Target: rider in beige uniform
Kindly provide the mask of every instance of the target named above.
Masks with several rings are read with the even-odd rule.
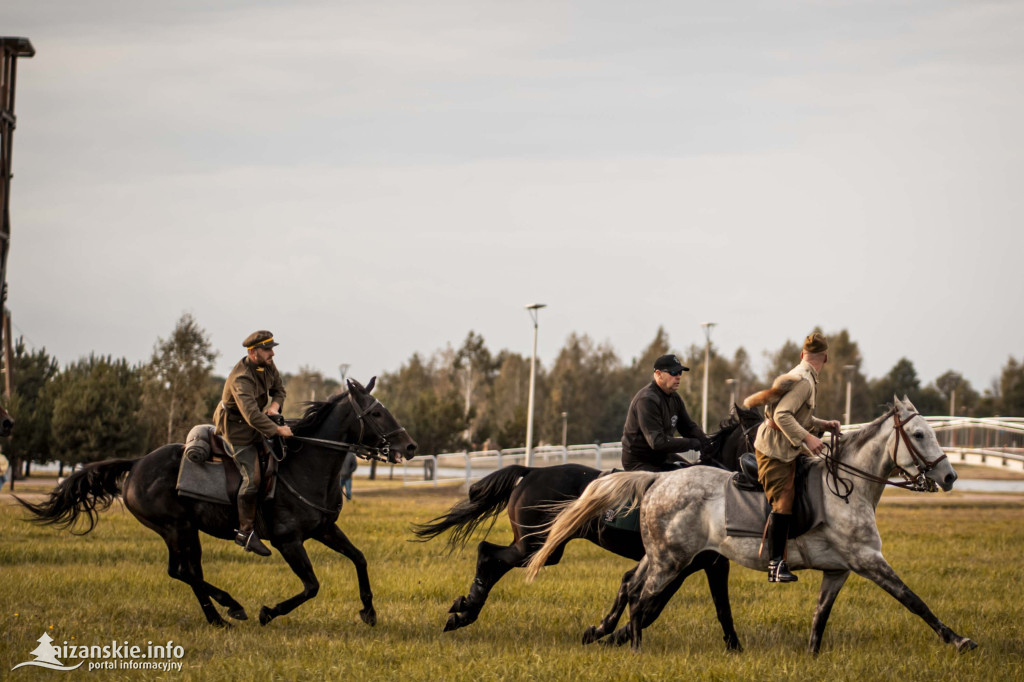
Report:
[[[286,395],[280,375],[273,362],[275,342],[271,332],[262,329],[248,336],[243,344],[248,354],[235,365],[225,383],[221,401],[215,411],[213,419],[217,433],[226,439],[234,449],[233,458],[238,467],[242,479],[237,499],[239,518],[239,526],[235,541],[246,549],[262,556],[270,556],[270,551],[261,541],[254,529],[260,482],[259,454],[267,438],[293,436],[290,427],[276,424],[271,418],[280,414]]]
[[[838,435],[840,426],[837,420],[825,421],[814,416],[818,375],[827,360],[828,340],[819,332],[814,332],[805,339],[800,364],[775,382],[776,387],[784,382],[789,388],[778,401],[765,407],[765,420],[758,429],[754,445],[758,466],[758,476],[772,509],[766,530],[769,553],[769,582],[795,582],[798,578],[788,570],[785,560],[785,551],[795,495],[795,477],[796,460],[804,448],[816,455],[823,451],[824,444],[813,432],[829,431]]]

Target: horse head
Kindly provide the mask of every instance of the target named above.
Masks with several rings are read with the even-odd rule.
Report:
[[[948,492],[953,488],[957,475],[943,450],[939,444],[935,433],[930,424],[921,416],[905,394],[902,401],[894,395],[894,410],[893,417],[895,425],[892,437],[894,442],[890,451],[895,468],[904,478],[915,483],[918,490],[933,492],[939,487]]]
[[[13,419],[3,406],[0,406],[0,437],[7,437],[11,435],[13,429],[14,423]]]
[[[359,382],[352,379],[347,380],[350,401],[360,423],[360,444],[380,450],[390,463],[399,463],[403,457],[410,460],[415,454],[418,445],[384,405],[370,394],[375,385],[376,377],[372,377],[365,389]]]

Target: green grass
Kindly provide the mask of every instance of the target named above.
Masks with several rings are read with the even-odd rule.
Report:
[[[314,542],[306,544],[322,585],[318,597],[263,628],[255,619],[260,605],[277,602],[300,591],[300,584],[276,552],[269,560],[243,554],[236,546],[206,537],[204,563],[207,580],[230,591],[248,609],[251,619],[221,631],[207,625],[189,588],[166,577],[166,550],[158,537],[117,506],[103,515],[95,531],[83,537],[23,523],[24,512],[7,505],[0,512],[0,678],[15,680],[91,679],[260,680],[385,679],[442,680],[563,679],[652,680],[667,679],[994,680],[1024,679],[1024,636],[1018,594],[1024,582],[1024,505],[1018,502],[978,503],[945,498],[923,504],[883,504],[878,514],[888,560],[945,624],[980,643],[979,649],[961,656],[881,589],[853,575],[836,602],[819,658],[805,654],[818,586],[818,574],[804,571],[796,585],[768,585],[763,574],[733,566],[731,584],[733,611],[745,653],[727,654],[702,575],[687,581],[657,623],[645,631],[644,653],[578,644],[583,628],[598,621],[610,604],[622,573],[632,564],[580,541],[571,545],[562,564],[544,571],[536,583],[528,586],[516,570],[497,586],[478,623],[454,633],[441,632],[451,601],[467,590],[476,566],[473,548],[448,557],[440,543],[409,543],[408,523],[433,518],[459,497],[456,489],[369,491],[343,510],[341,526],[368,558],[379,620],[375,629],[362,624],[354,570],[348,561]],[[175,642],[185,648],[182,672],[79,671],[68,673],[12,666],[28,659],[44,629],[59,643],[98,644],[127,640],[132,644]],[[507,543],[511,533],[502,521],[489,539]]]

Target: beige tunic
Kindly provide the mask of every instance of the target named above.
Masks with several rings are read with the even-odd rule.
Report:
[[[796,383],[776,404],[765,406],[765,420],[758,429],[754,445],[756,450],[771,458],[786,462],[794,461],[801,452],[803,440],[811,429],[822,430],[826,421],[816,418],[813,414],[816,402],[817,373],[809,363],[803,361],[788,374],[800,376],[804,379]]]

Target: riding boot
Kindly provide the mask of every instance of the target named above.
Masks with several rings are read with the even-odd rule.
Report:
[[[792,515],[772,512],[769,517],[769,526],[768,535],[770,546],[768,569],[768,581],[773,583],[780,582],[794,582],[798,580],[797,576],[790,572],[785,561],[785,552]]]
[[[235,542],[241,546],[247,551],[253,552],[261,556],[271,556],[271,551],[261,541],[254,528],[257,506],[258,494],[246,495],[238,494],[239,528],[236,535]]]

